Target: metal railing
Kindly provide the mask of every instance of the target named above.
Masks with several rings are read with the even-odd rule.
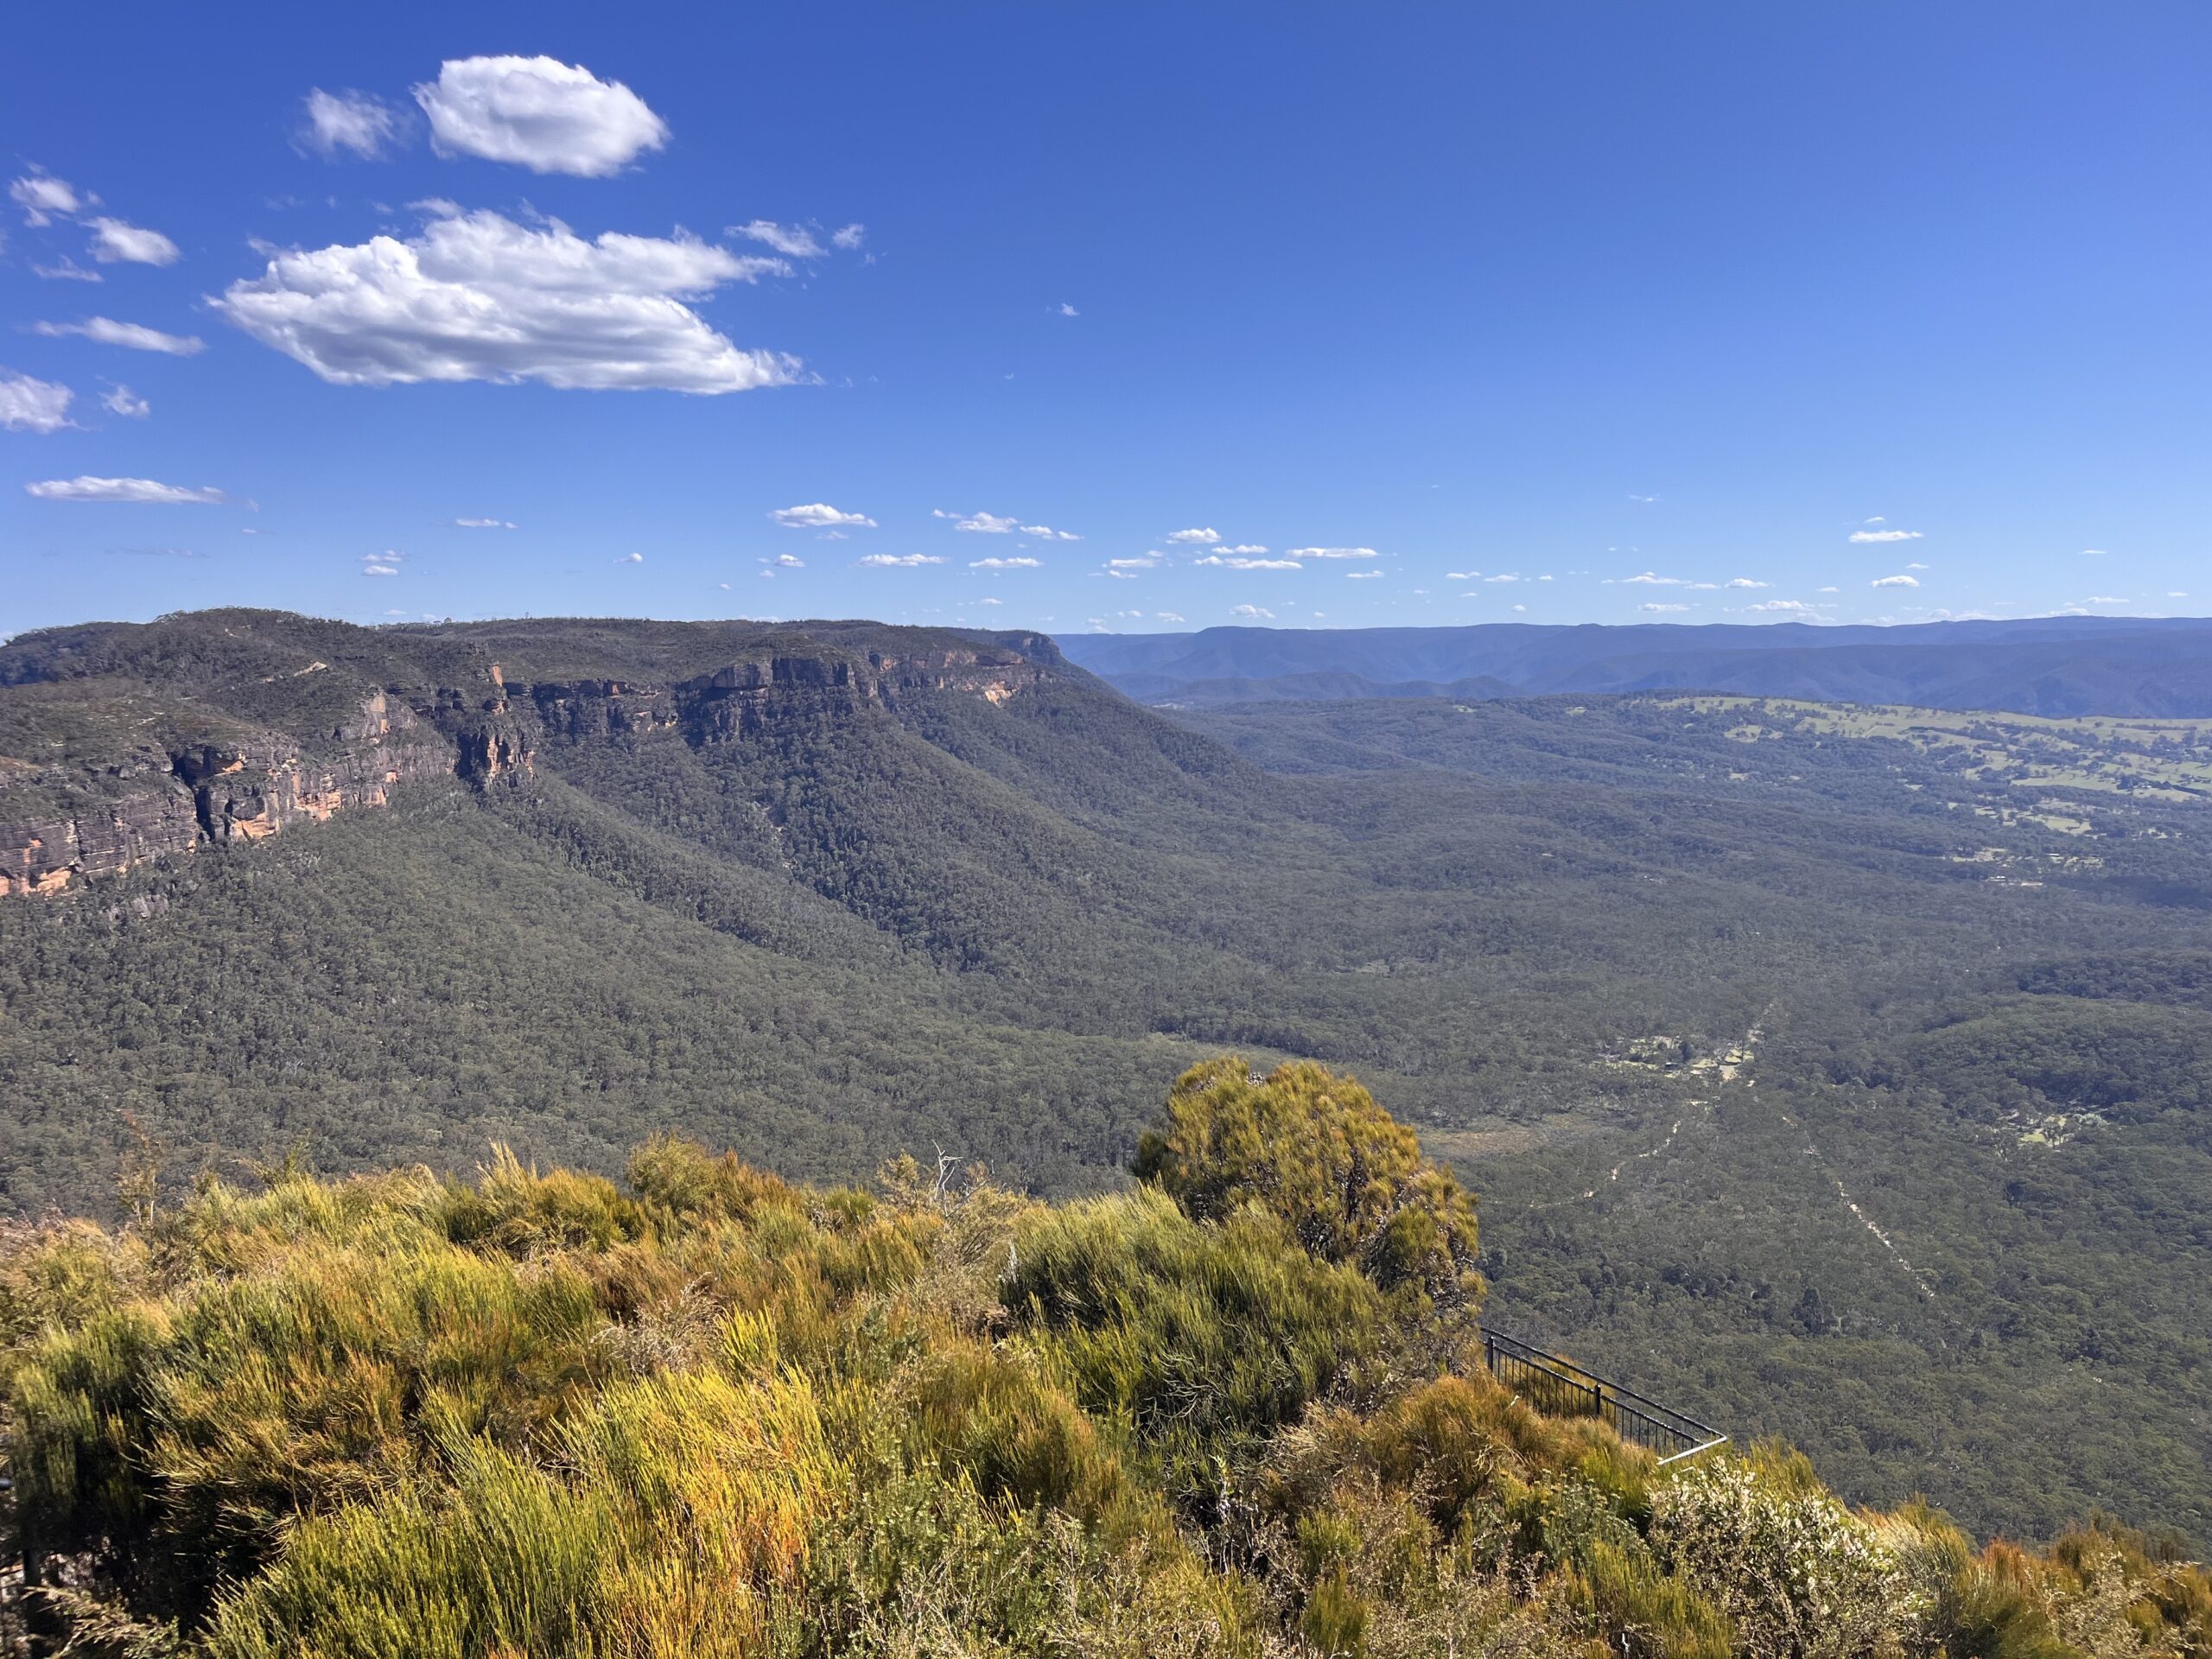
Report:
[[[1548,1415],[1593,1415],[1609,1423],[1623,1439],[1657,1452],[1662,1465],[1686,1459],[1723,1444],[1729,1438],[1719,1431],[1589,1371],[1572,1362],[1486,1326],[1482,1331],[1485,1363],[1494,1376]]]

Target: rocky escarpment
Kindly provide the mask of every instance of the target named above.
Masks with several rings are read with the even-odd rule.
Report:
[[[497,664],[477,665],[468,684],[368,690],[344,722],[305,743],[270,722],[266,687],[327,673],[325,662],[253,679],[253,725],[220,715],[221,692],[194,694],[188,711],[150,716],[143,691],[124,700],[113,743],[56,759],[34,742],[0,760],[0,894],[53,894],[213,844],[258,841],[302,822],[385,805],[403,784],[451,775],[481,788],[529,779],[539,745],[664,738],[698,746],[745,741],[783,719],[893,714],[912,699],[941,694],[976,696],[996,706],[1052,677],[1052,668],[1014,645],[934,644],[911,651],[843,649],[801,639],[741,650],[722,666],[664,682],[612,677],[510,680]],[[300,703],[300,726],[328,703]],[[41,682],[48,697],[68,683]]]
[[[849,656],[828,652],[760,651],[703,674],[664,684],[615,679],[543,682],[527,688],[533,710],[548,735],[569,742],[671,734],[695,745],[734,741],[756,733],[780,715],[804,709],[812,713],[855,713],[871,704],[895,709],[902,698],[921,693],[972,694],[996,705],[1050,677],[1049,670],[1010,648],[982,647],[929,650],[899,657],[876,650]]]
[[[8,771],[0,810],[0,894],[50,893],[213,844],[260,840],[302,821],[324,821],[341,811],[385,806],[397,786],[439,775],[490,776],[528,764],[527,748],[500,731],[497,711],[418,713],[380,691],[364,700],[356,718],[313,753],[280,733],[237,734],[167,747],[144,742],[105,766],[64,762],[41,766],[18,760]],[[492,765],[472,764],[488,753]]]

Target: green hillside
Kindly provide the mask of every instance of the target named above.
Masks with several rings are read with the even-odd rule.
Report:
[[[266,613],[225,612],[28,635],[0,651],[0,875],[25,888],[0,906],[0,1180],[12,1211],[112,1211],[117,1169],[146,1135],[175,1186],[298,1149],[321,1169],[473,1168],[498,1140],[527,1160],[614,1174],[641,1138],[672,1131],[804,1181],[851,1182],[902,1150],[982,1160],[1046,1198],[1120,1190],[1141,1128],[1173,1077],[1221,1047],[1356,1070],[1485,1195],[1484,1267],[1501,1320],[1748,1435],[1785,1433],[1850,1499],[1893,1506],[1923,1491],[1974,1530],[2048,1537],[2095,1508],[2210,1541],[2212,1242],[2203,926],[2212,893],[2200,802],[2149,766],[2195,764],[2161,729],[2139,766],[2097,722],[2036,724],[2030,768],[1992,765],[2017,721],[1943,735],[1831,710],[1656,697],[1283,704],[1169,719],[1128,702],[1037,638],[824,624],[518,622],[367,630]]]

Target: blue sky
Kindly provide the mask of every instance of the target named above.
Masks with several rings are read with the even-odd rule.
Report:
[[[1471,621],[1752,621],[2212,610],[2212,11],[2201,5],[1848,4],[892,5],[258,7],[20,9],[1,65],[0,631],[222,603],[280,606],[358,620],[475,614],[844,615],[1080,631]]]

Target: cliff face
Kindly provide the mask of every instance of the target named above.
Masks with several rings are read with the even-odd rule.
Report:
[[[92,878],[117,874],[161,858],[189,854],[202,843],[259,840],[304,820],[325,821],[338,811],[385,805],[394,785],[457,771],[454,749],[431,724],[379,691],[369,696],[328,752],[311,756],[283,734],[178,745],[173,750],[143,746],[123,762],[96,767],[65,764],[16,770],[8,779],[17,799],[35,791],[69,804],[70,810],[0,823],[0,893],[54,893]]]
[[[761,646],[711,671],[661,683],[632,678],[516,679],[490,664],[474,685],[370,690],[345,724],[310,746],[260,725],[213,739],[159,742],[134,738],[118,753],[60,761],[0,757],[0,894],[51,894],[213,843],[258,841],[303,821],[386,805],[397,785],[449,775],[481,788],[527,782],[539,745],[667,739],[696,746],[745,741],[784,717],[895,713],[904,701],[936,693],[976,696],[996,706],[1052,677],[1051,668],[1011,646],[934,645],[908,652]]]

